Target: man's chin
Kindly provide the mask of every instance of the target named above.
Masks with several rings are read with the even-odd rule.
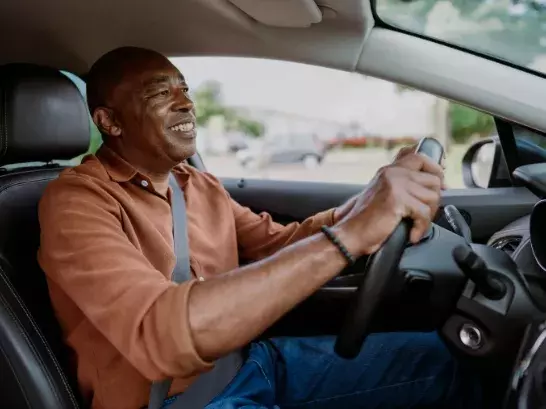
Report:
[[[195,139],[190,144],[190,142],[183,144],[178,145],[172,152],[170,156],[171,156],[174,161],[178,164],[183,162],[192,156],[197,152],[196,146]]]
[[[184,138],[179,135],[175,137],[171,134],[167,134],[163,142],[163,157],[169,159],[173,164],[173,166],[183,162],[190,157],[196,153],[197,149],[196,139],[195,136],[192,138],[188,137]]]

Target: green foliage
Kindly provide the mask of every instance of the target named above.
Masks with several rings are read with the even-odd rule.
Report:
[[[98,129],[95,124],[91,120],[91,139],[90,146],[88,152],[89,153],[95,153],[101,145],[102,143],[102,137]]]
[[[417,33],[427,35],[486,54],[492,54],[524,66],[531,64],[537,56],[544,54],[544,49],[541,42],[546,32],[544,21],[546,14],[546,8],[539,6],[537,1],[527,0],[519,2],[528,6],[527,12],[519,16],[510,14],[509,9],[516,2],[504,1],[469,0],[377,0],[375,3],[379,17],[389,24]],[[450,4],[458,13],[461,23],[457,29],[447,29],[441,32],[427,32],[430,14],[436,6],[442,2]],[[443,18],[437,16],[433,18]]]
[[[246,118],[240,117],[236,117],[238,118],[234,118],[233,122],[228,123],[228,129],[235,130],[239,131],[249,136],[257,138],[262,136],[265,132],[265,126],[261,122]]]
[[[490,136],[495,130],[494,118],[490,115],[469,107],[452,102],[449,103],[449,118],[451,130],[451,137],[454,143],[465,143],[474,135],[478,135],[482,137]],[[416,91],[407,85],[397,84],[397,89],[399,93]]]
[[[221,84],[215,81],[210,81],[205,83],[193,93],[192,97],[196,107],[197,124],[200,126],[206,126],[211,118],[219,115],[224,117],[226,113],[226,109],[222,102],[221,89]]]
[[[265,131],[265,127],[261,122],[245,117],[232,108],[225,105],[223,101],[222,94],[221,84],[216,81],[208,81],[200,86],[192,95],[196,108],[196,121],[199,126],[206,126],[212,117],[223,116],[227,130],[233,130],[242,132],[252,137],[259,137],[263,135]]]
[[[457,143],[464,143],[473,135],[478,135],[484,137],[489,136],[494,132],[495,128],[494,118],[490,115],[466,106],[454,103],[450,103],[450,110],[449,114],[451,123],[452,137],[453,141]]]
[[[88,150],[85,154],[95,153],[102,143],[102,138],[98,129],[89,115],[90,127],[91,134],[90,137],[90,145]],[[61,71],[61,73],[67,76],[76,86],[82,95],[85,100],[86,97],[86,84],[82,79],[75,75],[69,72],[65,71]],[[74,163],[78,163],[84,155],[78,157],[73,159]]]

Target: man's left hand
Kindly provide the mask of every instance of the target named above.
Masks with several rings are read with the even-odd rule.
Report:
[[[357,198],[360,194],[353,197],[339,207],[335,208],[334,213],[334,223],[337,223],[345,217],[352,210]],[[415,152],[418,145],[417,143],[411,145],[405,146],[400,149],[394,158],[393,163],[398,161],[409,154]],[[441,165],[444,167],[443,162],[444,164],[445,155],[443,156]],[[446,189],[445,182],[441,189]]]

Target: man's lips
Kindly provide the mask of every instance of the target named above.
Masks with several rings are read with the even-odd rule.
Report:
[[[195,126],[195,122],[192,120],[186,120],[184,121],[178,122],[178,123],[168,128],[170,131],[177,132],[189,132],[194,130]]]

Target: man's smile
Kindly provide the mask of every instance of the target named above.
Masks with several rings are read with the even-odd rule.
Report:
[[[178,123],[168,128],[170,130],[176,132],[188,132],[193,131],[195,127],[195,123],[191,120],[187,120]]]
[[[195,126],[195,118],[188,118],[183,120],[182,120],[167,128],[170,132],[183,139],[194,139],[196,135]]]

